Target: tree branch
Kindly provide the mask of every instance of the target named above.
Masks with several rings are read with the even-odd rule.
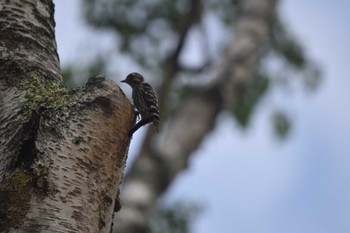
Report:
[[[179,39],[176,47],[174,51],[171,55],[167,60],[165,66],[165,70],[163,76],[163,81],[158,91],[159,103],[159,107],[162,112],[165,108],[164,107],[167,96],[173,80],[179,70],[179,57],[182,51],[190,29],[196,21],[197,21],[201,14],[201,0],[191,0],[191,6],[189,11],[186,15],[181,28],[179,31]]]
[[[208,69],[209,69],[209,68],[212,63],[211,61],[207,60],[207,61],[200,65],[195,67],[191,67],[183,65],[179,65],[179,71],[185,72],[189,74],[193,74],[195,75],[203,72]]]

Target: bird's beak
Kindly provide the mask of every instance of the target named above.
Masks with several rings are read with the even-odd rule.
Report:
[[[126,83],[126,80],[125,80],[120,81]]]

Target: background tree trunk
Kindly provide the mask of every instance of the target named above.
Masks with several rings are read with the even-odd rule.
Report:
[[[0,183],[0,232],[109,232],[111,228],[112,216],[129,146],[130,140],[127,135],[134,123],[134,114],[131,104],[115,83],[101,76],[91,78],[84,87],[76,90],[68,90],[64,88],[59,66],[54,29],[54,6],[51,0],[11,0],[0,2]]]
[[[123,183],[123,208],[114,218],[118,223],[113,232],[126,233],[148,232],[149,228],[149,220],[157,200],[166,190],[178,174],[186,168],[190,157],[213,127],[218,114],[224,110],[231,110],[244,96],[259,63],[259,59],[268,40],[277,4],[277,0],[246,0],[240,2],[238,15],[235,22],[235,33],[227,47],[226,52],[214,76],[214,80],[210,85],[199,90],[183,103],[180,111],[170,122],[163,134],[158,135],[148,132],[142,148]],[[160,93],[161,99],[166,97],[161,94],[168,92],[163,89],[168,90],[176,71],[172,69],[178,65],[178,58],[171,60],[175,64],[166,66],[165,75]],[[200,1],[193,0],[192,7],[197,9]],[[188,12],[193,16],[196,10],[192,9]],[[158,142],[155,147],[150,146],[154,141]]]

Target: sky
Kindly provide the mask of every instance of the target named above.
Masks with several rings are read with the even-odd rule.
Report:
[[[194,223],[192,232],[197,233],[341,233],[350,233],[350,142],[349,138],[350,128],[350,80],[347,76],[350,58],[349,1],[301,0],[283,0],[280,5],[280,11],[286,22],[303,43],[309,55],[320,64],[323,74],[322,84],[318,90],[312,93],[299,91],[291,100],[290,94],[277,91],[264,98],[257,109],[249,129],[243,131],[227,114],[221,114],[218,127],[207,137],[202,145],[192,157],[189,168],[179,176],[163,199],[170,202],[181,200],[193,201],[203,205],[204,209]],[[63,66],[89,56],[89,44],[96,39],[96,50],[108,52],[106,45],[115,39],[112,35],[89,30],[83,22],[79,8],[79,1],[56,0],[56,35],[60,59]],[[273,136],[270,124],[270,113],[276,106],[288,109],[293,118],[293,126],[291,134],[287,140],[282,143]],[[141,136],[137,136],[132,143],[130,154],[136,153]],[[129,71],[125,69],[121,73]]]

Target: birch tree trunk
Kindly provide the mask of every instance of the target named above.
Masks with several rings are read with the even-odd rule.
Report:
[[[233,109],[243,96],[259,63],[265,45],[268,40],[274,18],[277,0],[244,0],[239,2],[239,13],[233,26],[235,30],[234,35],[228,45],[226,51],[214,75],[214,82],[209,86],[199,90],[184,102],[180,112],[174,116],[163,135],[153,135],[152,132],[148,132],[142,148],[124,181],[123,190],[123,209],[115,215],[115,219],[118,223],[113,232],[126,233],[149,232],[149,219],[158,199],[167,189],[178,174],[186,168],[191,155],[202,142],[205,137],[213,129],[217,116],[221,111]],[[167,79],[166,86],[170,86],[171,82]],[[156,141],[155,146],[149,146]],[[164,73],[170,73],[167,69]]]
[[[110,232],[119,185],[121,180],[130,141],[127,135],[134,123],[134,114],[131,104],[115,83],[101,76],[91,78],[85,86],[76,90],[68,90],[64,88],[60,70],[55,39],[54,5],[52,0],[1,0],[0,5],[0,232]]]

